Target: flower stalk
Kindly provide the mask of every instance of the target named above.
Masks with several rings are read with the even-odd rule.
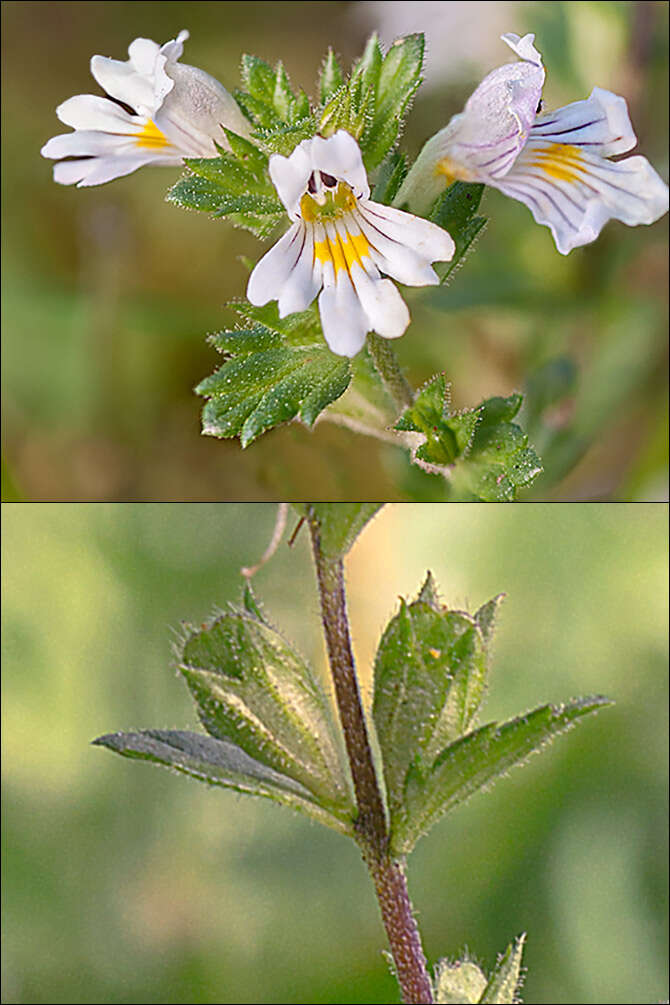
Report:
[[[326,555],[321,546],[319,521],[310,513],[309,524],[321,606],[322,620],[337,703],[353,780],[358,811],[355,827],[362,854],[373,880],[404,1003],[430,1005],[433,1001],[432,988],[417,926],[413,913],[403,866],[389,855],[389,833],[386,814],[374,764],[357,681],[348,622],[342,557]]]
[[[414,401],[414,394],[399,365],[395,352],[387,340],[381,338],[374,333],[369,333],[367,343],[374,366],[382,381],[385,388],[392,398],[399,412],[412,405]]]

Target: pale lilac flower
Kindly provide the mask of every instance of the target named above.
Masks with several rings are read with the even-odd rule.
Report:
[[[523,61],[501,66],[489,74],[470,97],[462,113],[428,141],[394,201],[398,206],[408,203],[413,210],[425,213],[445,185],[455,180],[483,182],[526,204],[537,222],[550,227],[557,247],[562,254],[596,239],[605,223],[613,217],[629,225],[651,224],[668,210],[668,187],[644,157],[636,156],[617,161],[608,158],[627,152],[637,143],[624,98],[595,86],[589,98],[548,113],[541,113],[541,97],[545,76],[541,56],[534,45],[534,35],[505,34],[501,37]]]
[[[431,262],[451,260],[455,245],[447,232],[433,223],[370,200],[370,190],[360,151],[355,139],[343,129],[328,138],[318,136],[301,142],[288,157],[273,154],[268,165],[272,181],[293,223],[284,236],[259,260],[248,281],[247,296],[251,303],[260,306],[277,299],[280,317],[306,309],[317,295],[325,340],[335,354],[352,357],[363,347],[367,332],[374,331],[384,338],[397,338],[405,332],[410,320],[408,308],[394,284],[383,274],[410,286],[434,285],[440,282]]]
[[[41,150],[42,156],[60,160],[54,167],[54,180],[62,184],[97,185],[128,174],[146,164],[179,165],[184,157],[217,157],[215,141],[225,148],[229,148],[222,125],[243,136],[249,136],[249,126],[232,97],[218,81],[200,69],[178,63],[189,32],[184,30],[173,40],[161,46],[149,39],[138,38],[128,47],[129,60],[121,61],[96,55],[91,58],[91,74],[109,97],[77,94],[64,102],[56,109],[59,119],[75,131],[51,138]]]

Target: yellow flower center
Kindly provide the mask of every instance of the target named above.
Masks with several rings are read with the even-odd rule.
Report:
[[[167,138],[151,119],[142,129],[140,133],[136,135],[136,143],[138,147],[153,150],[160,149],[172,145]]]
[[[356,206],[356,198],[349,185],[340,181],[334,191],[326,191],[321,195],[322,202],[314,198],[309,192],[305,192],[300,201],[300,212],[304,221],[310,223],[320,220],[335,220],[340,218]]]
[[[534,159],[529,166],[539,168],[546,174],[555,179],[570,182],[574,181],[579,178],[583,162],[582,153],[578,147],[567,144],[554,143],[534,151]]]
[[[362,267],[362,257],[369,255],[369,243],[367,239],[362,233],[356,234],[348,233],[344,239],[337,233],[334,239],[327,236],[325,240],[316,242],[314,246],[314,258],[324,264],[330,260],[333,264],[335,275],[345,268],[349,273],[355,261]]]

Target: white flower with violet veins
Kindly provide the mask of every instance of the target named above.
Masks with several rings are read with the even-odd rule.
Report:
[[[352,357],[360,351],[370,330],[386,338],[397,338],[405,332],[410,320],[408,308],[394,284],[382,274],[410,286],[435,285],[440,281],[430,263],[449,260],[454,254],[454,244],[448,233],[433,223],[370,200],[370,190],[360,151],[355,139],[343,129],[328,138],[318,136],[301,142],[288,157],[273,155],[269,162],[270,176],[290,218],[294,221],[288,231],[258,262],[249,279],[246,297],[257,307],[277,299],[280,317],[306,309],[319,293],[319,309],[325,340],[335,354]]]
[[[575,102],[553,112],[541,114],[541,97],[545,74],[541,56],[534,45],[534,34],[521,37],[511,33],[501,37],[522,60],[493,70],[469,98],[462,113],[454,116],[446,127],[428,140],[394,200],[396,205],[407,204],[418,212],[426,212],[445,186],[455,180],[487,184],[526,204],[537,222],[550,227],[557,247],[562,254],[596,239],[605,223],[612,217],[632,226],[653,223],[668,210],[668,187],[644,157],[636,156],[614,162],[608,158],[629,151],[638,142],[631,126],[625,99],[596,86],[588,99]]]
[[[183,30],[175,39],[161,46],[149,39],[136,38],[128,48],[129,60],[121,61],[97,55],[91,58],[91,74],[109,96],[77,95],[60,104],[56,111],[60,120],[73,128],[74,132],[52,137],[41,150],[43,156],[54,159],[67,158],[54,165],[54,180],[62,184],[97,185],[128,174],[146,164],[179,165],[184,157],[217,157],[215,141],[225,148],[229,148],[222,125],[241,136],[249,136],[249,125],[232,97],[218,81],[200,69],[179,63],[188,31]]]

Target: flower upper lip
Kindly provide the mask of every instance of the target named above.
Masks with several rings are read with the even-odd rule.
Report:
[[[631,149],[637,143],[624,99],[599,87],[594,88],[589,98],[542,115],[541,95],[545,74],[541,56],[534,44],[534,36],[502,35],[522,61],[494,69],[475,90],[460,113],[427,142],[400,189],[394,203],[422,212],[427,210],[443,188],[445,181],[462,180],[487,184],[528,205],[537,222],[549,227],[561,254],[594,240],[608,219],[616,218],[630,225],[654,222],[668,210],[668,187],[645,158],[637,156],[616,163],[608,159]]]

